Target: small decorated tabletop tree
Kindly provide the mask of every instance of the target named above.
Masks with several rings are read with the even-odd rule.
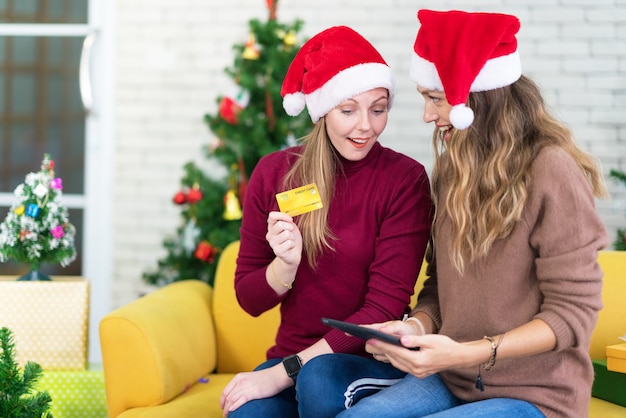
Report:
[[[64,267],[70,264],[75,259],[76,255],[74,244],[75,228],[68,220],[68,210],[61,202],[62,192],[62,180],[54,176],[54,163],[49,154],[44,154],[41,169],[38,173],[27,173],[24,183],[17,186],[14,193],[16,199],[0,227],[0,262],[5,262],[11,259],[30,266],[31,272],[19,280],[50,280],[38,271],[42,263],[59,263]]]

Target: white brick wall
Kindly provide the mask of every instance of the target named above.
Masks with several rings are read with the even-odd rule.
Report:
[[[160,242],[179,225],[179,209],[170,202],[178,188],[183,164],[189,160],[204,161],[200,152],[202,146],[212,141],[213,136],[202,120],[203,114],[215,111],[215,97],[229,91],[229,80],[222,70],[233,61],[232,45],[247,39],[249,18],[266,19],[265,0],[231,0],[222,2],[202,0],[121,0],[116,3],[117,12],[115,200],[113,305],[119,306],[133,299],[146,288],[140,276],[145,269],[154,267],[158,258],[165,253]],[[430,139],[432,127],[422,122],[422,103],[408,77],[408,60],[418,25],[415,15],[418,7],[441,9],[465,8],[471,3],[472,9],[516,14],[523,21],[519,37],[524,71],[540,84],[551,107],[573,129],[580,144],[600,158],[606,172],[613,167],[626,168],[626,0],[527,0],[523,2],[508,0],[432,0],[417,2],[410,0],[318,0],[314,2],[280,0],[278,16],[281,21],[304,20],[303,36],[310,36],[331,25],[347,24],[363,34],[378,48],[397,74],[398,84],[397,100],[382,142],[421,161],[430,169],[431,161]],[[608,181],[614,199],[599,202],[599,211],[613,239],[617,226],[626,226],[626,189]]]

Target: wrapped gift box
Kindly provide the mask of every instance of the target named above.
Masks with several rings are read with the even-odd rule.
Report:
[[[28,361],[39,363],[44,370],[85,370],[87,362],[89,301],[89,288],[87,280],[77,277],[61,277],[48,281],[16,281],[15,277],[0,276],[0,327],[7,327],[13,331],[17,362],[22,366]]]
[[[606,346],[607,363],[607,367],[609,371],[619,372],[622,373],[626,373],[626,344],[620,344],[616,345]]]
[[[54,417],[63,418],[107,418],[107,413],[104,380],[104,376],[101,365],[90,364],[86,370],[80,371],[49,371],[45,370],[36,387],[36,391],[46,391],[50,394],[52,401],[51,411]]]
[[[607,370],[607,360],[603,359],[601,360],[593,360],[593,364],[595,375],[592,391],[593,396],[619,405],[626,406],[626,383],[626,374]]]

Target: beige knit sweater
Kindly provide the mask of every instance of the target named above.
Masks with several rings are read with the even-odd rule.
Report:
[[[483,392],[475,388],[477,368],[444,371],[440,374],[454,395],[469,401],[497,397],[507,397],[527,400],[538,406],[547,417],[587,417],[593,374],[592,366],[588,353],[591,334],[601,307],[602,273],[596,261],[597,251],[609,244],[606,231],[596,212],[592,193],[581,171],[573,159],[562,149],[550,147],[541,151],[531,168],[531,182],[524,216],[507,238],[496,242],[486,259],[467,267],[463,277],[452,267],[445,244],[450,233],[450,224],[439,212],[435,228],[436,246],[436,273],[427,281],[418,301],[417,310],[427,312],[438,324],[440,333],[460,342],[480,339],[484,336],[504,333],[538,317],[552,328],[556,336],[558,346],[552,351],[519,359],[499,360],[490,371],[481,373],[485,388]]]

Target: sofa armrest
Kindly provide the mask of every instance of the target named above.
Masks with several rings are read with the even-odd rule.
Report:
[[[158,405],[168,401],[181,393],[203,376],[212,371],[216,365],[215,333],[211,312],[212,289],[205,283],[197,280],[184,280],[167,285],[108,314],[101,320],[99,329],[109,417],[115,417],[127,409],[135,407]]]

